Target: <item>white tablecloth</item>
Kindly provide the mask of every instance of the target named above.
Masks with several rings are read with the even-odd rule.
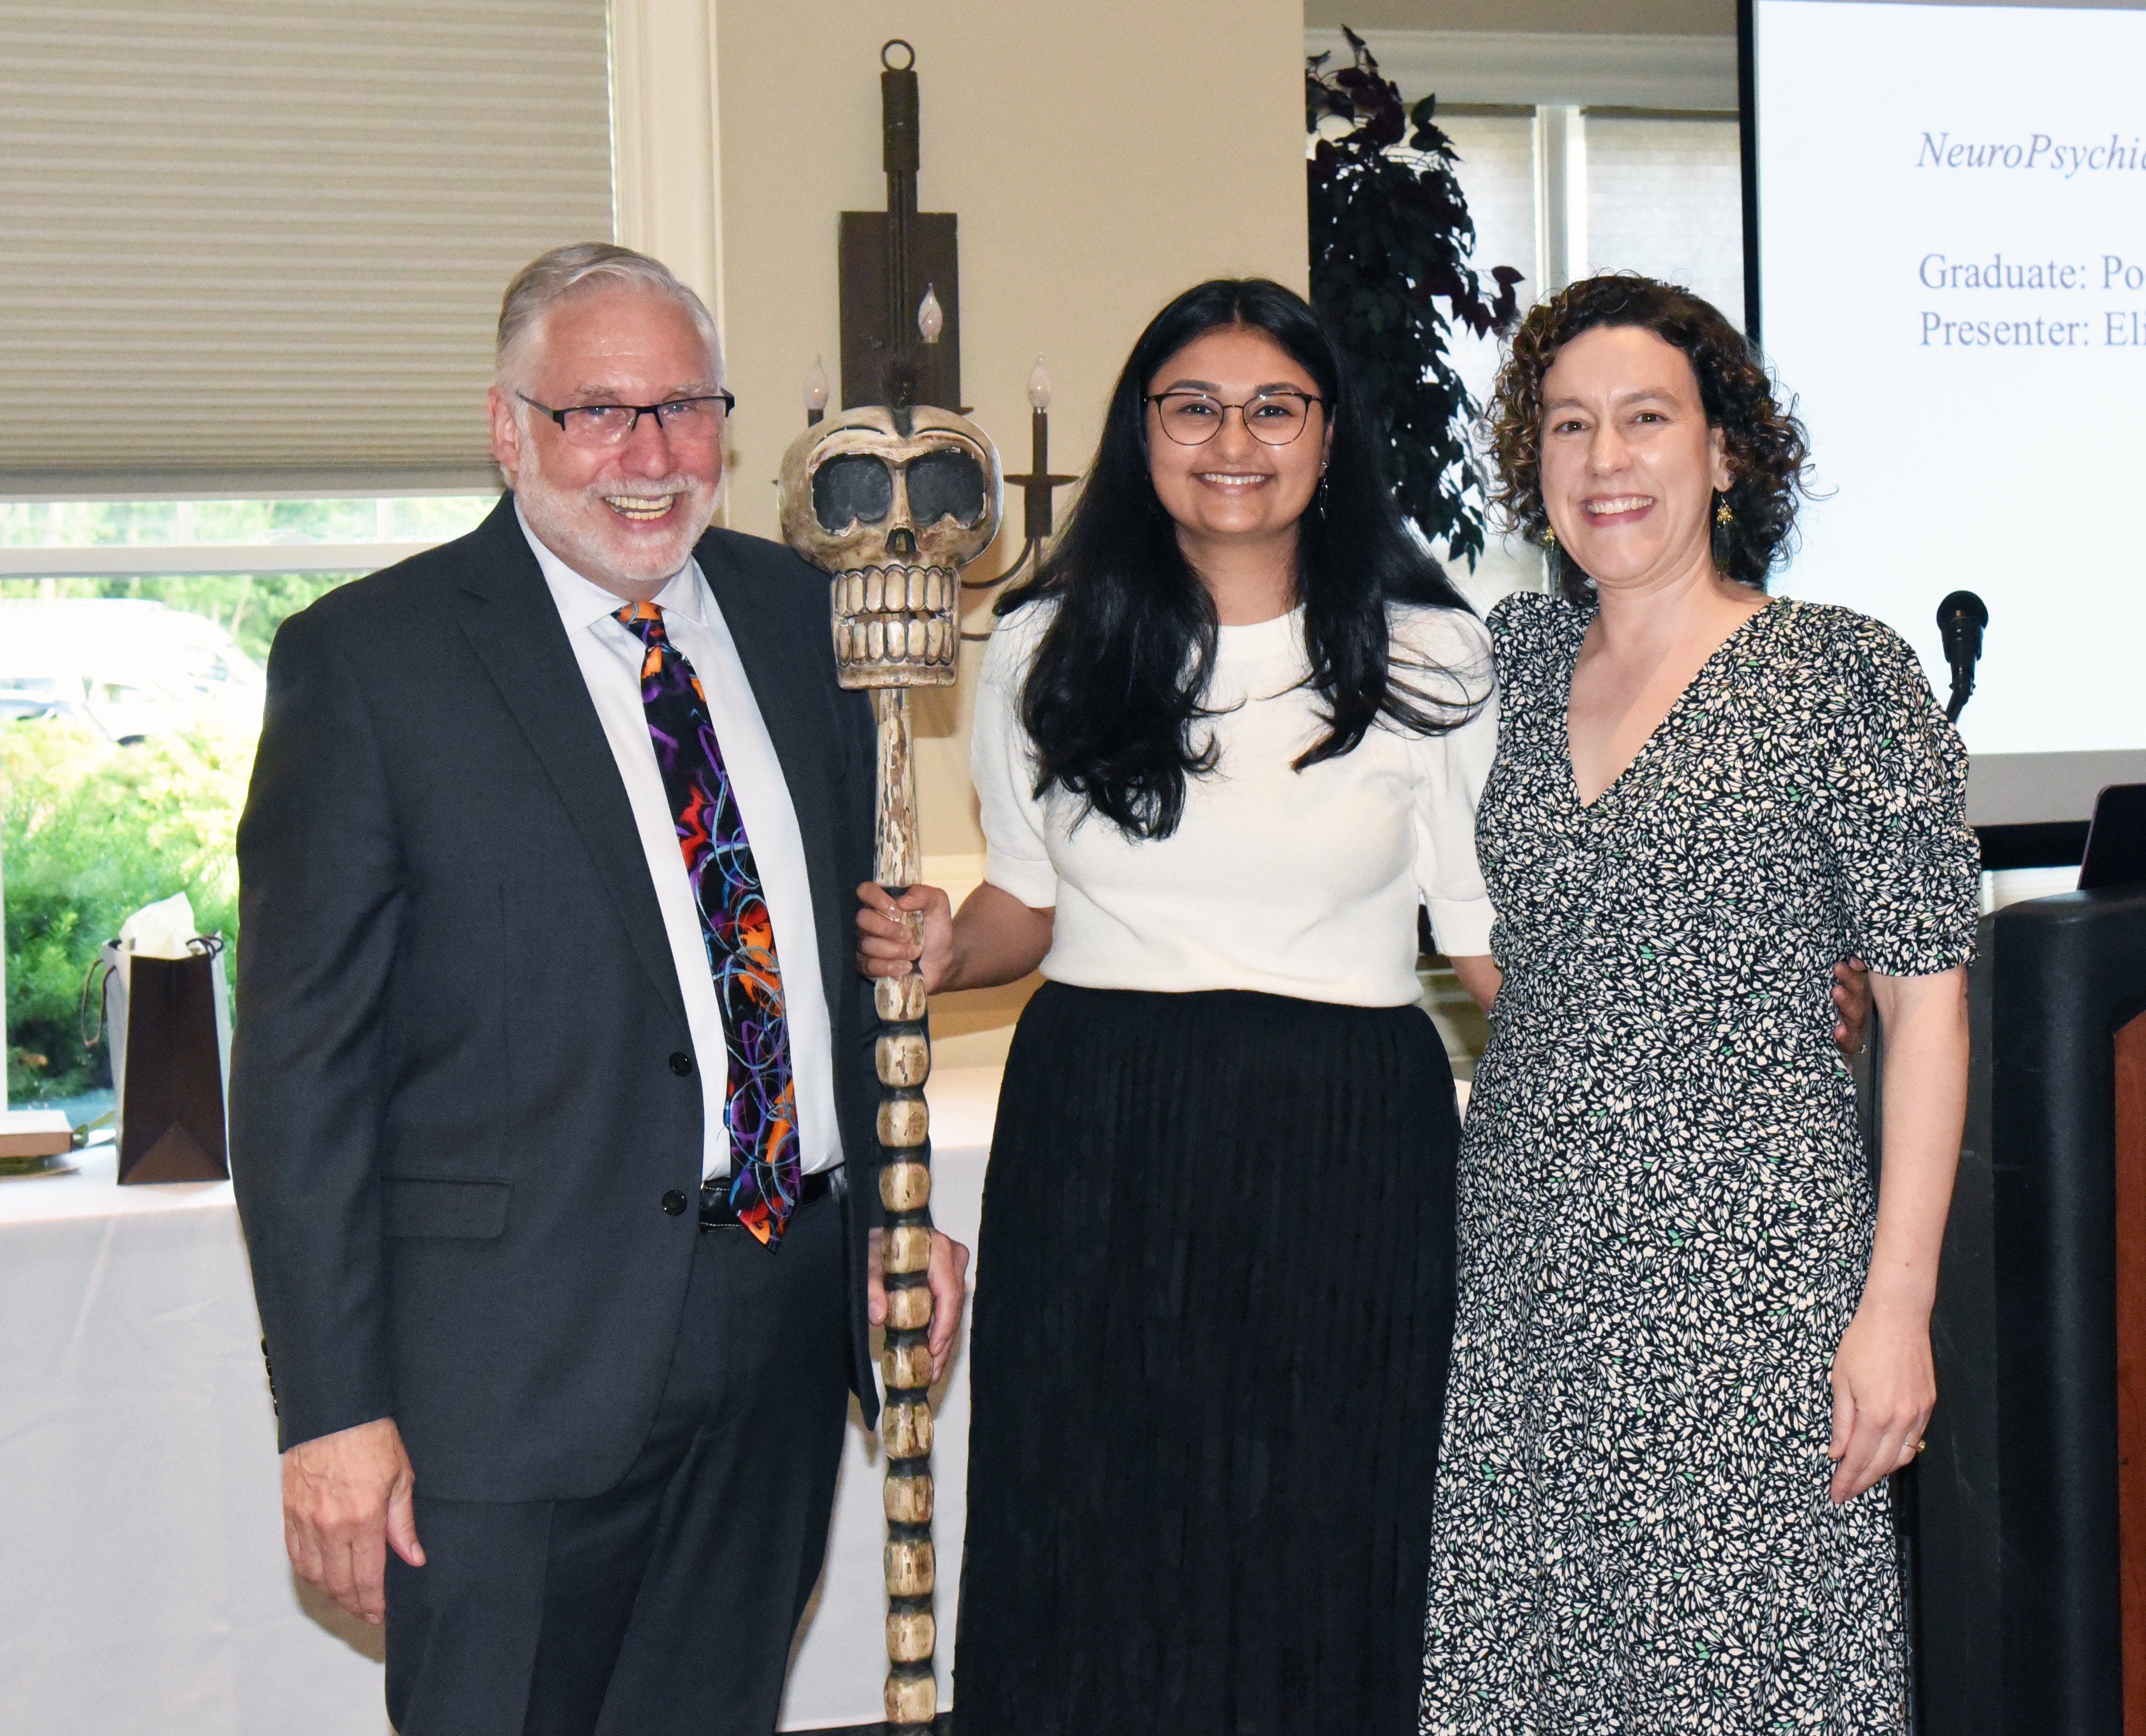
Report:
[[[117,1188],[109,1149],[72,1176],[0,1182],[0,1728],[15,1736],[376,1736],[385,1732],[379,1634],[296,1589],[282,1549],[279,1473],[254,1307],[229,1184]],[[879,1453],[852,1412],[826,1571],[793,1664],[783,1728],[813,1729],[878,1721],[885,1667]],[[973,1247],[998,1074],[983,1069],[951,1070],[933,1080],[935,1215],[941,1226]],[[939,1403],[936,1450],[941,1699],[947,1701],[969,1410],[960,1349]]]

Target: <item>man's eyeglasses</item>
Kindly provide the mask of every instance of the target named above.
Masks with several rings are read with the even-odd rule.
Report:
[[[554,409],[517,392],[517,397],[556,422],[567,441],[577,446],[601,447],[622,444],[631,436],[642,416],[654,416],[661,432],[676,439],[713,439],[736,402],[731,392],[721,391],[712,394],[681,398],[650,406],[593,404]]]
[[[1203,392],[1178,390],[1146,396],[1145,402],[1155,406],[1164,432],[1178,445],[1200,446],[1215,436],[1230,409],[1239,410],[1247,432],[1267,445],[1279,446],[1292,443],[1304,432],[1313,405],[1324,407],[1324,401],[1316,396],[1290,389],[1260,392],[1240,404],[1225,403]]]

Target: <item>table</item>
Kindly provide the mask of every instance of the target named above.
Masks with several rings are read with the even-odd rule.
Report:
[[[282,1549],[279,1468],[245,1255],[229,1183],[117,1188],[109,1147],[68,1176],[0,1182],[0,1689],[10,1736],[380,1736],[386,1731],[380,1634],[297,1587]],[[852,1405],[826,1569],[795,1655],[781,1727],[802,1729],[878,1722],[885,1668],[879,1452]],[[974,1247],[998,1070],[961,1068],[933,1079],[935,1214],[941,1225]],[[936,1454],[941,1704],[948,1703],[969,1409],[961,1344],[938,1404]]]

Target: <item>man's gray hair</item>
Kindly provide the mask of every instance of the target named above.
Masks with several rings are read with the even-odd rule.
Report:
[[[722,371],[720,341],[715,322],[701,297],[658,260],[624,247],[602,242],[583,242],[551,249],[530,262],[515,277],[502,300],[497,334],[495,378],[501,386],[511,385],[510,372],[522,363],[523,354],[551,308],[563,300],[598,287],[619,286],[637,287],[664,295],[686,311],[706,342],[711,382],[721,382]]]

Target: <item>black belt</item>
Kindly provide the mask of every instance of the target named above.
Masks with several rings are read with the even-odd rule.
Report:
[[[699,1225],[702,1230],[742,1227],[731,1205],[730,1194],[731,1179],[726,1176],[705,1181],[700,1196]],[[831,1190],[839,1166],[806,1175],[801,1180],[797,1205],[799,1210],[821,1199]]]

